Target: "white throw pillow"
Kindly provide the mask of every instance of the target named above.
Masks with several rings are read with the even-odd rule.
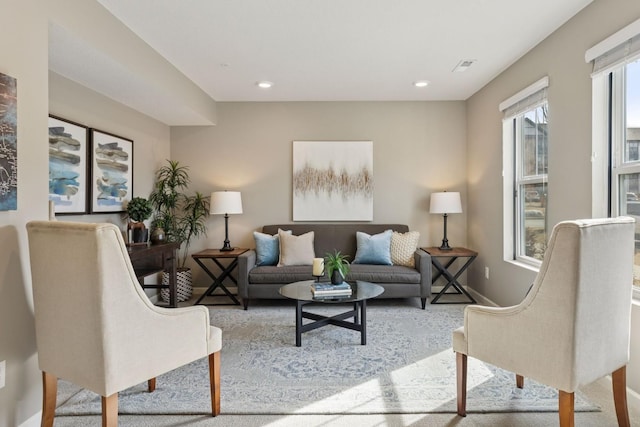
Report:
[[[394,265],[398,265],[411,267],[415,267],[415,261],[414,254],[417,249],[420,234],[416,231],[411,231],[404,233],[399,233],[394,231],[391,238],[391,244],[390,249],[392,262]]]
[[[279,230],[278,232],[280,249],[280,254],[278,266],[303,265],[312,265],[315,257],[314,246],[314,233],[313,231],[297,236]]]

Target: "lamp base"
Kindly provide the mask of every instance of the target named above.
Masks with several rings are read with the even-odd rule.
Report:
[[[225,252],[232,251],[233,249],[230,245],[228,229],[228,218],[229,218],[228,214],[225,214],[225,238],[223,247],[219,250]]]
[[[447,236],[447,217],[448,217],[447,213],[443,213],[444,223],[444,236],[442,241],[442,245],[438,248],[441,250],[445,251],[452,250],[453,248],[449,246]]]

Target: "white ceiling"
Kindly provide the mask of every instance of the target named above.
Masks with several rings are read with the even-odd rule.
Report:
[[[216,101],[443,100],[464,100],[468,98],[592,1],[590,0],[339,0],[98,0],[104,7]],[[111,86],[114,92],[122,91],[122,82],[115,73],[111,79],[103,75],[101,86]],[[57,61],[57,71],[78,81],[80,71],[59,69],[65,61]],[[452,71],[461,60],[477,61],[463,73]],[[255,83],[261,80],[272,81],[275,85],[269,90],[259,89]],[[412,86],[415,80],[429,80],[429,86],[420,90]],[[96,73],[96,67],[87,67],[87,72]]]

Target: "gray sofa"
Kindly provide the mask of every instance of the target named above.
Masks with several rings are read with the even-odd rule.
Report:
[[[379,298],[404,298],[413,297],[420,298],[423,310],[431,292],[431,262],[430,255],[419,249],[415,251],[415,268],[395,265],[378,265],[352,264],[347,280],[361,280],[376,283],[384,287],[385,291]],[[238,296],[243,300],[244,310],[248,309],[249,301],[253,299],[282,299],[277,290],[285,284],[303,280],[312,280],[312,266],[256,266],[256,252],[251,250],[241,255],[238,260]],[[314,231],[314,247],[316,257],[324,257],[327,253],[336,250],[349,255],[349,260],[353,260],[356,253],[356,232],[360,231],[371,235],[380,233],[389,229],[403,233],[409,231],[408,225],[392,224],[284,224],[264,226],[261,232],[272,235],[277,234],[279,228],[283,230],[291,230],[294,235],[300,235],[310,231]]]

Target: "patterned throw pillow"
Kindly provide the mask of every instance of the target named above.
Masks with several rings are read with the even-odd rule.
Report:
[[[391,240],[391,258],[394,265],[398,265],[411,267],[415,267],[414,253],[417,249],[420,234],[416,231],[411,231],[404,233],[399,233],[394,231]]]
[[[280,254],[278,266],[295,265],[312,265],[315,256],[314,245],[314,233],[313,231],[297,236],[279,230],[278,232],[280,244]]]
[[[356,255],[354,261],[355,264],[367,264],[388,265],[392,264],[390,253],[390,247],[392,234],[392,230],[387,230],[379,234],[371,235],[359,231],[356,233],[357,245]]]

